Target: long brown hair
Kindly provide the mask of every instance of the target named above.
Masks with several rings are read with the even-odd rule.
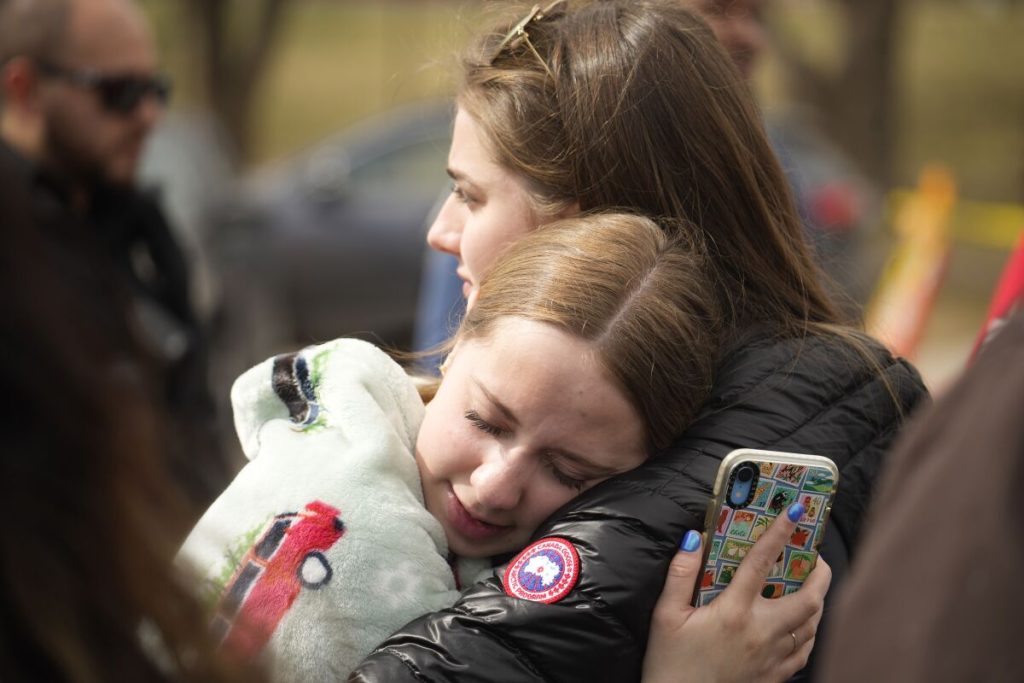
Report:
[[[764,323],[783,333],[804,333],[809,326],[839,323],[839,314],[822,285],[807,246],[787,182],[764,133],[760,117],[744,81],[704,23],[676,2],[652,0],[596,0],[589,2],[565,3],[525,27],[527,36],[499,48],[511,22],[483,35],[465,54],[457,102],[482,127],[497,162],[527,179],[540,207],[551,215],[577,202],[581,210],[622,208],[657,218],[675,219],[670,224],[699,232],[709,251],[712,277],[729,324],[737,330],[751,323]]]
[[[456,340],[487,337],[502,318],[514,317],[541,322],[588,342],[611,380],[623,390],[644,423],[648,449],[652,453],[667,446],[692,421],[710,389],[722,324],[708,277],[701,244],[685,240],[683,230],[671,237],[650,219],[628,214],[597,214],[561,220],[534,232],[512,244],[482,281],[478,295],[456,335]]]

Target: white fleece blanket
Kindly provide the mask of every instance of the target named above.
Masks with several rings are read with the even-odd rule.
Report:
[[[276,681],[340,681],[384,638],[417,616],[451,605],[457,597],[443,530],[423,506],[421,487],[413,450],[424,407],[408,375],[378,348],[358,340],[338,340],[299,353],[275,357],[247,371],[235,382],[231,394],[236,428],[249,463],[203,516],[182,547],[178,558],[205,576],[205,593],[213,612],[212,626],[225,651],[236,656],[262,658]]]

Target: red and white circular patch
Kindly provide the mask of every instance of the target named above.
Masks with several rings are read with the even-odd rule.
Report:
[[[550,604],[561,600],[572,590],[579,576],[580,568],[579,556],[573,545],[564,539],[556,537],[549,537],[538,541],[521,551],[505,570],[503,583],[507,593],[516,597],[532,601]]]

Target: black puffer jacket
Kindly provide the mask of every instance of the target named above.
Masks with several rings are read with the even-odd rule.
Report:
[[[501,581],[501,573],[468,589],[453,608],[417,619],[383,643],[352,676],[354,681],[637,681],[646,646],[650,615],[662,588],[668,564],[686,530],[700,528],[720,460],[735,447],[750,447],[819,454],[832,458],[841,469],[840,490],[833,507],[829,545],[836,546],[834,560],[824,548],[824,556],[842,572],[845,550],[854,547],[883,457],[903,419],[927,394],[915,368],[870,344],[877,366],[820,338],[779,340],[766,338],[747,343],[727,358],[718,372],[715,389],[697,421],[673,447],[636,470],[603,483],[568,504],[539,529],[535,537],[558,536],[573,542],[581,559],[580,578],[571,594],[551,605],[507,596]]]

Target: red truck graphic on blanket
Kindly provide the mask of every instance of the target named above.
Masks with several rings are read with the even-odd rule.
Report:
[[[243,558],[221,595],[212,622],[213,635],[232,656],[248,659],[260,653],[302,589],[318,589],[330,582],[333,572],[325,554],[344,534],[344,525],[339,516],[340,510],[319,501],[315,501],[306,505],[303,511],[277,515]]]

